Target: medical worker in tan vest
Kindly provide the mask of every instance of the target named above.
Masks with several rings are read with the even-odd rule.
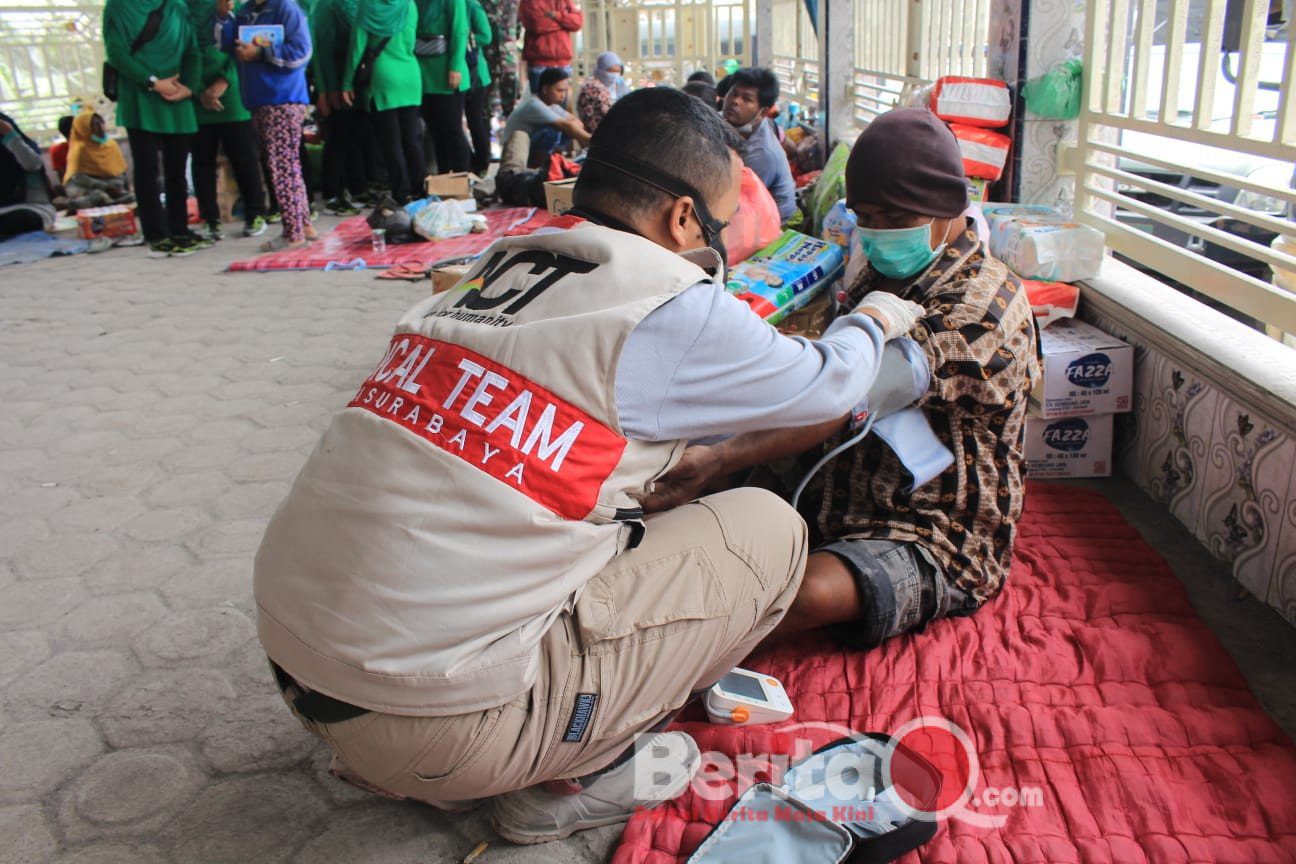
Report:
[[[741,164],[736,135],[713,109],[674,89],[654,87],[621,98],[598,127],[574,193],[575,210],[533,235],[500,240],[486,251],[458,287],[421,302],[406,314],[349,405],[338,413],[268,526],[254,566],[259,633],[285,697],[300,721],[333,749],[335,772],[372,790],[454,811],[489,802],[498,832],[515,843],[539,843],[626,819],[633,810],[676,797],[699,768],[699,748],[685,733],[662,731],[691,695],[714,684],[780,622],[797,591],[807,559],[806,525],[788,504],[763,489],[737,488],[645,518],[640,501],[693,440],[780,427],[850,425],[865,409],[878,373],[926,384],[925,359],[886,340],[909,330],[921,308],[893,296],[871,297],[813,342],[784,337],[723,289],[723,230],[738,206]]]

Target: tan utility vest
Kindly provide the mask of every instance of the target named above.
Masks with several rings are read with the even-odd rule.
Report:
[[[643,238],[567,217],[572,230],[501,240],[491,247],[458,287],[420,303],[403,317],[385,355],[349,405],[336,416],[268,525],[254,565],[259,637],[270,657],[308,688],[375,710],[408,715],[451,715],[501,705],[529,688],[537,672],[539,640],[586,583],[631,542],[640,505],[634,496],[677,461],[684,442],[645,443],[627,440],[618,424],[614,378],[625,339],[652,310],[708,276],[699,266]]]

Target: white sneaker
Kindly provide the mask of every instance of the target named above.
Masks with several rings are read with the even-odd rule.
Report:
[[[683,732],[662,732],[641,735],[635,743],[635,754],[630,760],[598,778],[582,791],[568,795],[556,795],[536,786],[497,796],[493,801],[492,821],[497,832],[506,839],[516,844],[535,844],[565,838],[577,831],[624,822],[637,810],[653,808],[676,797],[684,791],[701,766],[701,756],[695,741]]]

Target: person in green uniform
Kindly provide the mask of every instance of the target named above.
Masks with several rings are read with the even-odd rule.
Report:
[[[206,225],[209,240],[222,239],[221,216],[217,198],[217,154],[223,150],[232,167],[243,203],[244,237],[258,236],[266,231],[265,208],[266,202],[258,148],[250,113],[243,104],[239,87],[237,64],[231,56],[221,51],[217,44],[214,0],[188,0],[191,23],[194,29],[201,66],[200,89],[195,107],[198,129],[194,138],[192,173],[200,214]]]
[[[367,199],[369,171],[366,166],[364,144],[369,131],[370,116],[359,105],[345,106],[341,100],[343,71],[348,63],[351,35],[357,11],[357,0],[317,0],[309,16],[314,46],[311,65],[316,88],[317,117],[324,137],[321,185],[325,201],[325,213],[347,216],[360,212],[357,205]]]
[[[417,11],[413,0],[359,0],[355,24],[351,31],[349,57],[342,78],[342,102],[349,107],[358,104],[368,108],[392,186],[392,195],[400,203],[407,203],[415,193],[421,194],[426,164],[419,121],[419,106],[422,100],[419,67],[414,57]]]
[[[479,0],[467,0],[470,20],[469,46],[467,54],[470,84],[465,101],[465,112],[471,143],[471,169],[480,176],[486,176],[491,161],[490,144],[490,124],[491,108],[489,98],[491,79],[484,47],[490,45],[494,36],[490,19]]]
[[[438,172],[465,171],[469,165],[469,151],[463,128],[465,95],[470,85],[466,56],[470,30],[470,20],[466,0],[416,0],[419,13],[415,51],[422,74],[423,116],[434,144]]]
[[[134,165],[133,180],[138,199],[137,214],[152,257],[188,254],[209,243],[188,231],[186,169],[192,137],[197,130],[193,93],[200,86],[201,64],[188,10],[183,0],[164,0],[158,5],[131,0],[106,0],[102,19],[106,60],[118,73],[117,124],[126,128]],[[163,179],[166,201],[165,216],[160,198],[159,175]]]

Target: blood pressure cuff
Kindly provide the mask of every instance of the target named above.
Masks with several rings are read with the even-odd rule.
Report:
[[[902,856],[935,837],[937,822],[917,815],[934,812],[941,788],[940,774],[928,761],[885,734],[865,733],[835,740],[787,770],[780,785],[759,783],[749,787],[688,860],[688,864],[750,864],[764,862],[787,864],[881,864]]]
[[[911,492],[934,479],[953,463],[953,454],[936,436],[923,411],[913,404],[929,389],[930,371],[926,356],[919,345],[911,339],[901,338],[885,343],[878,374],[865,399],[866,415],[874,420],[872,431],[892,449],[913,480],[906,491]],[[858,423],[852,423],[852,432],[858,428]]]

